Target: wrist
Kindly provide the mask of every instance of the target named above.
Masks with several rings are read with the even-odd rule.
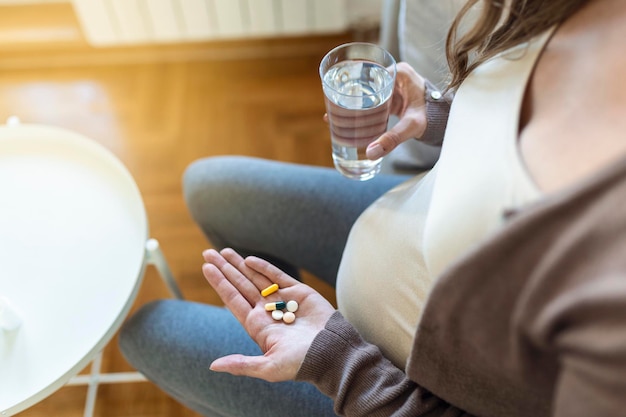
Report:
[[[441,145],[445,132],[451,105],[454,95],[452,92],[445,93],[431,82],[428,80],[424,80],[424,96],[426,111],[426,128],[424,134],[417,139],[429,145]]]

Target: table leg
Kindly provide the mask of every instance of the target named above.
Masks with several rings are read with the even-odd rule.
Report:
[[[84,413],[84,417],[93,417],[99,384],[118,383],[143,382],[147,380],[140,372],[133,372],[101,373],[102,352],[98,352],[91,364],[90,374],[80,375],[73,377],[67,384],[68,386],[75,385],[87,385],[88,387]]]
[[[178,299],[182,299],[184,298],[177,284],[169,267],[157,240],[151,237],[146,243],[146,254],[148,263],[154,265],[173,296]]]
[[[147,380],[143,375],[137,372],[110,373],[100,374],[102,358],[102,352],[98,352],[92,361],[90,374],[86,375],[78,375],[70,379],[67,385],[88,385],[87,397],[84,412],[84,417],[93,417],[99,384],[112,383],[142,382]],[[146,257],[147,263],[155,266],[172,295],[178,299],[183,299],[182,294],[176,282],[156,239],[149,239],[146,243]]]
[[[84,413],[84,417],[92,417],[94,412],[97,393],[98,388],[102,357],[102,352],[100,351],[95,357],[93,361],[92,360],[90,379],[88,385],[87,397],[86,402]]]

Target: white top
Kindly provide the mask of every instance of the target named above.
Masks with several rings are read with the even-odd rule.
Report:
[[[127,170],[110,152],[92,140],[58,128],[32,125],[0,126],[0,292],[5,308],[8,300],[11,316],[21,319],[20,327],[0,329],[0,415],[13,415],[51,394],[87,365],[111,338],[121,324],[132,304],[142,276],[148,231],[146,214],[139,191]]]
[[[530,178],[521,159],[517,142],[520,111],[527,80],[549,34],[545,34],[529,44],[520,46],[485,63],[466,80],[455,96],[441,156],[434,168],[426,174],[409,180],[384,195],[363,213],[352,228],[338,273],[337,294],[339,309],[367,340],[381,347],[385,355],[401,368],[405,366],[421,311],[434,279],[458,257],[501,225],[504,211],[527,203],[539,197],[540,193]]]

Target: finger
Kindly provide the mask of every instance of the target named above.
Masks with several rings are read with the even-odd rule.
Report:
[[[273,283],[267,277],[251,268],[247,265],[241,256],[231,248],[225,248],[220,253],[226,260],[234,266],[252,282],[256,288],[258,293]]]
[[[265,260],[254,256],[248,256],[245,260],[246,265],[263,276],[267,277],[270,281],[279,285],[279,287],[284,288],[299,284],[299,281],[290,276],[277,267]]]
[[[222,273],[227,280],[247,299],[251,306],[253,306],[260,300],[260,293],[256,286],[236,267],[228,261],[219,253],[212,249],[202,252],[206,262],[215,265]]]
[[[244,323],[254,306],[250,304],[250,303],[232,283],[228,280],[217,266],[211,263],[207,263],[203,265],[202,270],[205,277],[209,283],[214,289],[227,308],[229,309],[240,323]]]

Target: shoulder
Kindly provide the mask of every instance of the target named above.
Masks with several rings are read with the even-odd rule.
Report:
[[[527,124],[521,132],[521,149],[530,171],[542,189],[551,191],[581,180],[626,154],[626,141],[623,133],[626,129],[626,79],[620,75],[626,73],[626,56],[623,52],[623,41],[626,31],[622,23],[626,17],[626,3],[614,0],[600,0],[591,2],[559,27],[556,31],[539,60],[529,85],[527,101],[530,117]]]

